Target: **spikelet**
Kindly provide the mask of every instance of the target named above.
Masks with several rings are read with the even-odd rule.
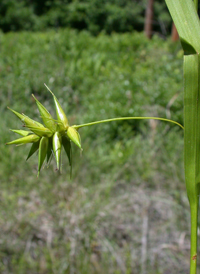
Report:
[[[26,159],[27,160],[38,151],[38,176],[40,172],[46,158],[47,166],[50,162],[53,154],[54,154],[56,160],[57,170],[60,170],[61,164],[61,155],[62,145],[64,148],[64,150],[67,155],[69,161],[70,171],[70,178],[72,173],[72,142],[78,146],[81,150],[81,143],[80,136],[77,130],[73,126],[69,126],[68,120],[62,108],[55,95],[51,92],[49,88],[45,85],[52,95],[54,100],[57,118],[55,121],[48,111],[37,99],[34,95],[32,95],[36,103],[43,121],[44,125],[39,122],[32,119],[27,116],[9,108],[23,123],[28,130],[10,130],[13,132],[18,134],[22,136],[22,137],[7,143],[7,145],[15,144],[16,145],[21,145],[29,143],[33,144]]]

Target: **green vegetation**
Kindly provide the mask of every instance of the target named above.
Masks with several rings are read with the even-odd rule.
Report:
[[[63,0],[34,0],[30,1],[22,0],[1,0],[0,5],[0,27],[4,32],[24,30],[43,30],[49,28],[71,27],[80,30],[87,30],[96,35],[103,30],[108,33],[115,32],[122,32],[135,30],[140,31],[144,29],[144,17],[146,5],[146,0]],[[168,11],[165,2],[161,0],[155,0],[154,9],[154,31],[166,36],[167,32],[171,31],[171,19]]]
[[[200,110],[199,106],[200,88],[200,75],[199,77],[200,69],[199,65],[200,60],[199,56],[200,48],[199,44],[200,40],[200,23],[198,13],[198,1],[177,0],[176,3],[172,0],[166,0],[170,12],[179,34],[181,43],[184,51],[184,119],[184,162],[185,178],[188,200],[189,198],[191,217],[191,228],[190,269],[190,274],[197,274],[197,256],[198,220],[199,197],[200,191],[200,156],[199,152],[200,146],[200,125],[199,120]]]
[[[182,67],[182,51],[179,45],[154,37],[150,42],[141,34],[135,33],[92,36],[87,32],[78,33],[70,30],[63,30],[58,32],[6,34],[0,34],[0,70],[1,152],[0,156],[1,190],[0,226],[1,230],[0,261],[0,273],[35,274],[56,273],[127,273],[141,273],[148,269],[148,273],[183,273],[189,270],[189,237],[189,208],[185,191],[183,164],[183,132],[178,126],[157,121],[121,121],[80,129],[83,151],[83,156],[73,145],[73,181],[69,180],[70,167],[63,156],[63,172],[62,176],[53,171],[56,167],[56,162],[52,161],[51,167],[37,179],[37,156],[25,162],[29,148],[24,146],[19,148],[5,147],[5,143],[15,138],[8,128],[19,128],[22,124],[6,109],[8,105],[36,120],[39,115],[34,100],[30,100],[32,92],[55,117],[54,103],[50,93],[45,90],[44,81],[59,99],[71,124],[80,124],[92,121],[122,116],[157,116],[169,118],[183,124]],[[146,247],[145,240],[149,243]]]

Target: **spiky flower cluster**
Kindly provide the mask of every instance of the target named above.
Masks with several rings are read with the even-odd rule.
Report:
[[[49,163],[54,153],[57,165],[57,169],[60,169],[60,161],[61,151],[62,145],[68,157],[70,167],[72,167],[72,156],[71,141],[74,142],[81,150],[81,145],[80,136],[77,130],[73,126],[69,126],[68,120],[62,108],[57,99],[50,89],[45,85],[52,95],[54,100],[56,111],[57,116],[57,120],[54,120],[51,115],[45,107],[32,95],[35,100],[39,110],[41,117],[43,121],[44,125],[36,121],[31,119],[27,116],[19,113],[9,108],[24,124],[24,126],[29,130],[10,130],[24,137],[20,138],[12,141],[6,144],[9,145],[13,144],[18,145],[32,143],[30,151],[28,155],[27,160],[38,150],[38,175],[45,160]]]

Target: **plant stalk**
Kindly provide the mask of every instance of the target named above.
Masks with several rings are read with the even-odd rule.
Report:
[[[190,274],[196,274],[197,258],[197,226],[198,208],[199,200],[198,202],[199,193],[200,171],[200,157],[199,153],[200,149],[200,109],[199,105],[200,91],[199,84],[200,58],[196,53],[195,55],[188,55],[184,56],[184,129],[184,153],[185,175],[185,179],[188,199],[189,199],[191,215],[191,237],[190,270]]]
[[[114,121],[131,120],[158,120],[172,123],[177,125],[183,129],[185,128],[179,123],[175,121],[169,119],[156,117],[120,117],[118,118],[114,118],[102,120],[88,123],[79,125],[74,125],[73,127],[76,129],[83,128],[81,127],[89,126],[102,123],[110,122]]]
[[[195,198],[197,199],[190,204],[191,220],[191,242],[190,259],[190,274],[195,274],[198,272],[196,271],[197,265],[197,237],[198,213],[198,205],[199,207],[198,197]]]

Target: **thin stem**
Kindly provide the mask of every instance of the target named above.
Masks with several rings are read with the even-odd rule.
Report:
[[[87,126],[95,125],[97,124],[109,122],[115,121],[128,120],[158,120],[172,123],[177,125],[183,129],[185,128],[182,125],[175,121],[163,118],[155,117],[120,117],[118,118],[114,118],[102,120],[88,123],[79,125],[74,125],[73,127],[77,129]]]
[[[190,274],[196,274],[197,260],[197,229],[198,211],[198,206],[199,202],[198,201],[198,196],[195,202],[194,202],[190,205],[191,215],[191,242],[190,259]]]

